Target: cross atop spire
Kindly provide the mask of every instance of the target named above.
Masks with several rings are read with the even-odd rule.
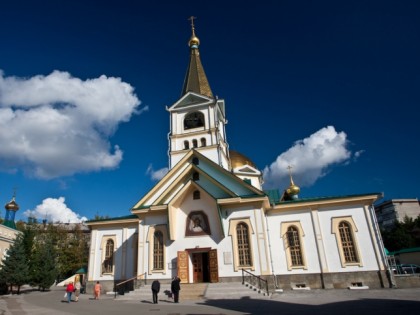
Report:
[[[292,165],[288,165],[287,169],[288,169],[290,180],[292,185],[294,185],[294,183],[292,177],[292,171],[293,167]]]
[[[182,95],[184,95],[188,92],[193,92],[213,98],[213,95],[203,67],[201,63],[199,51],[200,40],[195,33],[195,28],[194,21],[197,17],[192,16],[187,20],[191,21],[192,34],[188,44],[190,48],[190,60],[187,71],[182,91]]]
[[[192,16],[187,20],[190,20],[191,21],[192,33],[194,37],[195,35],[195,30],[194,23],[194,19],[196,19],[196,17]]]

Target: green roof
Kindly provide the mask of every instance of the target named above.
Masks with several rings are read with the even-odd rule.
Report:
[[[8,221],[4,221],[3,224],[3,225],[16,230],[17,229],[16,226],[15,222],[10,220],[6,220]]]
[[[271,205],[272,204],[276,204],[280,202],[281,195],[278,189],[274,189],[272,190],[266,190],[264,191],[267,195],[269,199]]]
[[[280,204],[297,203],[301,203],[305,202],[316,201],[329,200],[346,198],[351,197],[360,197],[372,195],[382,195],[382,193],[376,193],[378,192],[374,193],[370,193],[360,194],[351,195],[335,196],[315,197],[303,198],[299,198],[295,200],[281,201],[280,201],[275,204]]]
[[[401,250],[390,252],[389,255],[395,255],[404,253],[419,252],[420,252],[420,247],[414,247],[410,248],[402,249]]]
[[[138,218],[137,215],[125,215],[127,216],[123,216],[117,217],[109,218],[94,220],[90,220],[86,221],[86,223],[99,222],[116,221],[130,219],[134,219]]]

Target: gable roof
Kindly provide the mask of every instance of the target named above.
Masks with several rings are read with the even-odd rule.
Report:
[[[171,106],[168,109],[168,111],[173,111],[175,110],[189,108],[194,107],[211,104],[215,102],[215,100],[209,97],[192,92],[189,92],[184,95],[177,101]]]
[[[178,164],[174,167],[145,195],[133,206],[132,211],[134,211],[159,206],[168,205],[172,199],[188,182],[193,181],[200,187],[216,200],[222,200],[226,202],[226,199],[248,199],[254,197],[266,198],[265,193],[244,181],[232,173],[226,170],[209,159],[197,151],[192,148],[183,158]],[[193,179],[194,173],[198,173],[199,180]]]

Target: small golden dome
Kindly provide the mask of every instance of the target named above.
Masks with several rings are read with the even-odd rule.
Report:
[[[15,198],[13,198],[10,202],[5,205],[5,209],[8,210],[15,211],[19,210],[19,206],[18,205],[15,201]]]
[[[231,168],[233,169],[246,165],[253,166],[251,167],[257,168],[256,166],[249,158],[242,154],[238,152],[233,150],[229,150],[229,154],[231,163]]]
[[[200,43],[199,38],[194,35],[190,38],[189,43],[189,47],[197,46],[198,47]]]
[[[293,184],[291,184],[287,190],[287,194],[291,196],[296,195],[298,195],[300,191],[300,188],[297,186]]]

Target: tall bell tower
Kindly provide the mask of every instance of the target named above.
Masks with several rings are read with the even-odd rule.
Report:
[[[190,59],[183,85],[181,97],[177,102],[167,109],[170,114],[169,155],[169,168],[172,169],[185,155],[190,150],[196,150],[225,169],[229,170],[229,157],[225,126],[227,122],[225,115],[225,101],[214,97],[201,62],[199,50],[200,41],[195,33],[194,21],[195,17],[190,17],[191,22],[192,34],[188,44],[190,48]]]

